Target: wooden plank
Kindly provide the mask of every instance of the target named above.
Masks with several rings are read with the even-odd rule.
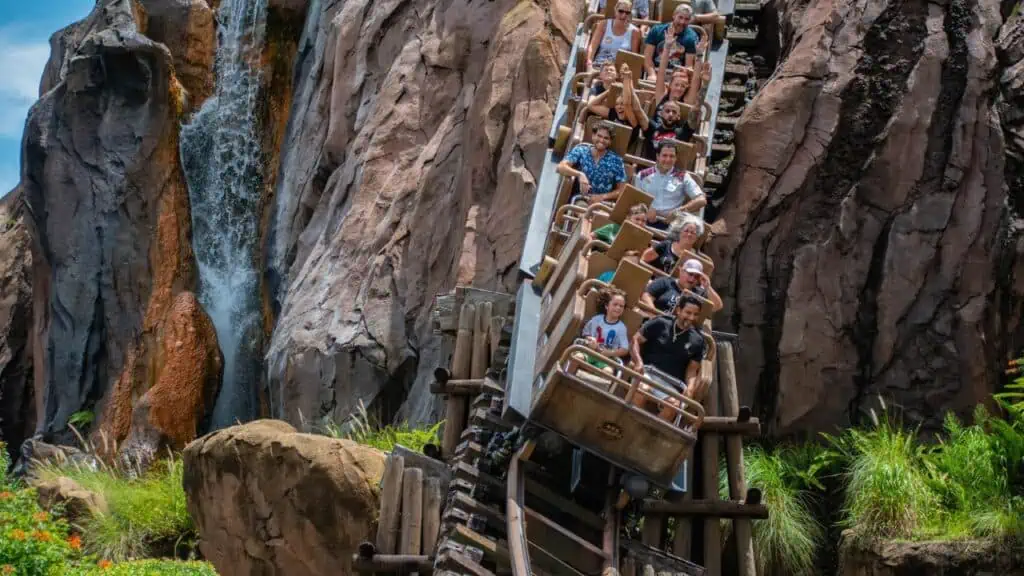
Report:
[[[702,455],[702,475],[703,499],[715,501],[719,499],[718,491],[719,487],[719,436],[713,433],[703,434]],[[709,517],[704,520],[704,553],[703,562],[707,576],[721,576],[721,529],[718,517]],[[719,415],[719,376],[716,370],[713,376],[705,405],[706,415]],[[695,500],[688,504],[693,506]]]
[[[391,453],[402,457],[407,467],[412,468],[418,468],[422,469],[425,478],[435,478],[439,480],[441,488],[442,494],[447,493],[448,488],[451,478],[451,471],[445,462],[427,456],[396,443]]]
[[[447,550],[438,557],[438,566],[447,570],[451,570],[460,575],[467,574],[471,576],[495,576],[494,573],[486,569],[463,553],[453,550]]]
[[[676,516],[692,516],[730,518],[749,518],[760,519],[767,518],[768,511],[764,504],[749,504],[741,500],[726,500],[706,498],[686,501],[671,502],[654,500],[645,500],[642,509],[645,514],[666,514]]]
[[[401,532],[399,553],[407,555],[419,555],[422,547],[423,482],[423,470],[418,468],[406,468],[403,473],[402,482],[402,511]]]
[[[433,573],[433,559],[425,555],[400,555],[378,554],[368,558],[357,554],[353,554],[352,565],[353,570],[360,573],[391,573],[406,574],[416,572],[422,575],[428,575]]]
[[[543,548],[537,543],[529,540],[528,545],[531,561],[536,565],[542,566],[545,570],[553,576],[585,576],[574,568]],[[535,572],[535,569],[531,568],[531,572]]]
[[[493,307],[492,302],[481,302],[476,309],[475,323],[473,335],[472,356],[470,378],[479,379],[483,378],[489,366],[489,353],[490,349],[489,338],[490,323]]]
[[[752,418],[747,421],[743,422],[738,421],[736,416],[720,416],[706,417],[699,432],[716,433],[727,435],[734,435],[738,438],[742,436],[755,437],[760,435],[761,431],[759,422],[757,418]]]
[[[606,552],[599,548],[543,515],[528,507],[524,507],[525,516],[527,520],[528,532],[533,524],[529,521],[533,520],[547,527],[570,542],[575,549],[574,554],[591,554],[602,560],[606,560],[610,557]]]
[[[724,342],[718,346],[718,357],[723,411],[727,416],[736,417],[739,413],[739,399],[732,343]],[[736,500],[743,498],[746,493],[744,470],[742,436],[733,436],[726,437],[727,469],[730,498]],[[749,518],[737,518],[733,524],[737,548],[739,576],[756,576],[756,564],[752,539],[752,528]]]
[[[440,479],[427,477],[423,480],[422,515],[422,552],[433,553],[439,537],[441,520],[441,512],[444,505],[444,499]]]
[[[462,544],[475,547],[481,549],[484,553],[484,555],[500,566],[508,566],[510,558],[509,551],[505,546],[462,525],[456,525],[450,535],[451,539]]]
[[[451,375],[453,379],[467,379],[471,370],[472,352],[472,329],[476,312],[473,304],[466,304],[461,309],[459,320],[459,326],[455,349],[452,360]],[[446,458],[450,457],[465,425],[467,398],[456,396],[449,396],[446,405],[446,419],[442,447],[442,452]]]
[[[525,484],[520,465],[520,457],[523,452],[523,446],[512,456],[508,470],[507,477],[506,506],[506,522],[510,556],[510,563],[513,576],[530,576],[531,570],[531,565],[526,535],[524,527],[524,515],[521,506],[525,499]],[[527,444],[533,442],[528,440]]]
[[[387,458],[382,478],[380,515],[376,540],[376,548],[379,553],[386,554],[393,554],[397,553],[401,517],[402,479],[404,471],[404,458],[393,454]]]
[[[526,478],[525,486],[528,493],[565,512],[575,517],[588,526],[596,530],[603,530],[604,526],[604,522],[599,515],[589,510],[570,500],[564,498],[554,492],[545,486],[529,477]]]

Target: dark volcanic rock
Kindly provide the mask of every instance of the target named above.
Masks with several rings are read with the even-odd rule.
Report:
[[[997,384],[1007,328],[995,305],[996,272],[1007,221],[1003,134],[991,100],[999,68],[993,43],[1002,21],[998,0],[931,2],[920,0],[853,3],[776,1],[783,36],[782,66],[746,110],[736,131],[736,163],[722,214],[729,232],[710,247],[719,267],[715,279],[728,299],[718,327],[739,331],[741,342],[737,364],[743,402],[755,401],[776,434],[821,430],[848,423],[879,394],[904,406],[908,420],[937,423],[945,409],[965,410],[986,399]]]
[[[31,111],[24,138],[22,188],[30,212],[34,274],[33,349],[35,386],[43,401],[38,430],[48,438],[66,439],[65,425],[72,412],[96,406],[121,372],[130,351],[170,305],[174,294],[194,285],[194,267],[189,240],[188,200],[178,160],[177,130],[185,92],[174,75],[170,50],[139,33],[132,3],[127,0],[102,0],[87,19],[59,34],[43,85],[53,84]]]
[[[992,542],[978,541],[957,542],[897,542],[879,543],[865,547],[847,541],[842,547],[838,576],[1024,576],[1024,550]]]

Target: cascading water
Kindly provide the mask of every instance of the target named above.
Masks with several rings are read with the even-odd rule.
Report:
[[[257,107],[260,90],[259,60],[265,37],[266,0],[222,0],[218,13],[218,45],[216,55],[216,93],[208,99],[181,133],[180,153],[191,199],[193,246],[199,269],[199,298],[213,321],[224,357],[222,386],[213,411],[211,427],[215,429],[256,418],[262,332],[260,306],[260,277],[257,264],[261,195],[263,188],[262,168]]]

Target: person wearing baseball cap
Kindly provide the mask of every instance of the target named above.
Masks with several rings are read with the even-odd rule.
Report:
[[[639,300],[643,303],[658,310],[667,312],[674,309],[678,300],[684,291],[688,290],[703,298],[708,299],[711,303],[713,312],[719,311],[723,306],[722,299],[712,287],[708,278],[703,269],[703,265],[698,259],[692,258],[685,261],[678,269],[677,277],[663,276],[650,282]]]

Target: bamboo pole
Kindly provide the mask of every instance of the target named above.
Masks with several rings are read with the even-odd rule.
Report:
[[[719,474],[719,435],[712,433],[703,433],[702,466],[703,499],[708,500],[718,500]],[[721,576],[721,532],[719,520],[716,516],[704,519],[704,556],[703,560],[706,576]],[[713,373],[705,409],[707,415],[718,415],[719,397],[719,376],[717,370]]]
[[[404,470],[402,480],[402,493],[401,536],[399,553],[403,555],[417,555],[421,554],[422,540],[423,488],[423,470],[418,468],[409,468]]]
[[[473,337],[471,371],[470,378],[478,379],[484,377],[489,366],[489,340],[490,322],[494,303],[486,301],[479,304],[476,308],[475,325]]]
[[[468,379],[472,360],[473,329],[476,313],[475,307],[471,304],[464,304],[460,312],[459,325],[450,373],[452,378],[462,380]],[[467,398],[463,396],[450,395],[447,400],[442,452],[444,457],[451,457],[465,426],[467,405]]]
[[[732,343],[724,342],[718,346],[719,360],[719,372],[721,376],[721,393],[723,410],[726,416],[736,417],[739,413],[739,401]],[[731,500],[738,500],[745,497],[746,490],[744,470],[742,437],[738,435],[728,435],[726,439],[727,469]],[[739,576],[756,576],[756,565],[753,547],[751,521],[746,518],[737,518],[733,520],[734,536],[737,547]]]
[[[440,478],[425,478],[423,489],[423,505],[422,524],[423,528],[422,539],[422,552],[432,554],[436,545],[440,531],[441,513],[444,502],[442,495]]]
[[[402,496],[402,483],[404,468],[404,460],[401,456],[389,455],[387,459],[382,479],[381,502],[380,515],[376,540],[376,550],[382,554],[393,554],[397,553],[398,538],[400,527],[400,515]]]

